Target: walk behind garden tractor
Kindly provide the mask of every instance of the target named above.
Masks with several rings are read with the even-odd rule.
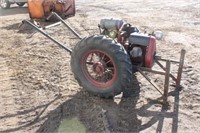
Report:
[[[32,0],[28,1],[30,16],[32,19],[45,17],[47,20],[53,16],[62,22],[76,37],[80,39],[80,42],[77,43],[73,50],[64,46],[64,45],[53,38],[36,25],[29,21],[24,19],[23,23],[26,23],[41,33],[56,44],[61,47],[67,51],[71,54],[71,67],[74,74],[75,78],[82,87],[91,93],[98,96],[107,98],[116,96],[122,92],[126,92],[129,86],[132,79],[132,74],[137,71],[141,73],[163,96],[163,100],[166,104],[167,99],[169,84],[169,78],[171,77],[176,83],[176,88],[180,88],[180,84],[185,54],[185,50],[182,50],[181,53],[180,61],[176,61],[164,59],[156,55],[156,39],[161,39],[162,35],[160,31],[149,34],[145,32],[141,32],[135,27],[128,23],[126,23],[122,20],[118,19],[102,19],[98,25],[100,32],[99,34],[83,38],[74,30],[63,20],[63,16],[66,17],[65,14],[70,15],[74,15],[75,11],[74,2],[73,0],[68,1],[69,0],[62,0],[59,4],[59,0],[47,0],[45,5],[44,3],[36,6],[38,8],[40,5],[40,10],[39,17],[33,9],[35,2],[34,4]],[[164,89],[162,90],[146,75],[145,75],[144,71],[151,72],[156,74],[165,75]],[[170,63],[178,63],[179,65],[177,77],[173,76],[170,72]],[[163,71],[151,70],[155,62],[160,66]],[[158,61],[165,61],[167,66],[164,66]],[[65,6],[66,4],[71,6]],[[66,12],[70,10],[70,13]]]

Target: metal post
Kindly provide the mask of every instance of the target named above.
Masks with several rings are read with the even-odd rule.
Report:
[[[54,23],[50,25],[48,25],[44,27],[40,28],[43,30],[56,26],[61,24],[60,20],[59,22]]]
[[[170,66],[171,64],[169,60],[167,60],[166,63],[166,71],[165,78],[164,91],[163,98],[163,102],[166,106],[167,102],[168,94],[169,84],[170,70]]]
[[[141,75],[152,85],[153,85],[154,88],[162,95],[163,95],[161,90],[159,88],[149,77],[144,74],[140,68],[137,68]]]
[[[166,71],[166,69],[156,58],[155,62],[165,71]],[[170,76],[176,83],[177,80],[170,72]],[[170,61],[172,64],[171,60]],[[167,61],[167,60],[166,59],[166,61]]]
[[[184,61],[186,50],[182,49],[181,52],[180,60],[179,65],[177,77],[176,85],[176,89],[180,89],[181,86],[180,85],[182,74],[183,67],[184,63]]]

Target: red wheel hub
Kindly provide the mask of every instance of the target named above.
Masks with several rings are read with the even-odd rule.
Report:
[[[117,72],[115,63],[113,60],[106,52],[98,50],[91,50],[84,54],[84,55],[81,60],[81,68],[87,80],[95,86],[102,88],[105,88],[111,85],[112,85],[116,78]]]
[[[98,62],[93,65],[93,70],[97,75],[102,76],[105,71],[106,68],[105,67],[103,64],[103,62]]]

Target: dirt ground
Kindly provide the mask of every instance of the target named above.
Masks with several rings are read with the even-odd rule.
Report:
[[[164,39],[157,42],[157,53],[165,58],[179,60],[181,48],[187,50],[181,84],[183,87],[181,91],[175,91],[174,83],[171,79],[168,99],[170,107],[166,110],[160,102],[161,96],[138,72],[133,75],[133,82],[131,88],[131,97],[125,99],[120,95],[112,99],[104,99],[90,95],[80,86],[74,78],[70,66],[70,55],[39,33],[35,33],[32,29],[26,27],[21,30],[18,27],[23,19],[29,19],[27,7],[19,8],[13,4],[11,9],[6,10],[0,9],[0,109],[0,132],[102,132],[157,132],[176,133],[174,132],[196,133],[200,131],[200,65],[199,61],[200,41],[200,0],[167,0],[163,1],[159,0],[125,0],[76,0],[77,15],[65,21],[70,24],[83,36],[87,36],[90,34],[98,34],[98,29],[97,25],[101,18],[120,18],[142,29],[153,30],[161,30],[164,34]],[[72,48],[79,41],[62,25],[47,30],[48,33],[62,42],[67,46]],[[163,88],[163,76],[151,74],[149,74],[162,90]],[[175,74],[177,67],[176,65],[172,67],[172,73]]]

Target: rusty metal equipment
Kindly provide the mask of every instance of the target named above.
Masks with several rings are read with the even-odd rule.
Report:
[[[66,28],[70,30],[80,41],[73,50],[64,46],[64,45],[55,39],[50,36],[42,29],[25,19],[22,23],[26,23],[45,36],[59,46],[64,49],[71,54],[71,64],[74,75],[80,85],[88,91],[95,95],[103,97],[112,97],[122,92],[126,92],[127,87],[130,82],[133,73],[137,71],[146,78],[163,97],[163,103],[167,104],[168,91],[169,85],[169,78],[172,78],[176,83],[176,87],[178,90],[181,86],[180,84],[185,54],[185,50],[182,50],[181,53],[180,61],[176,61],[172,60],[164,59],[159,56],[156,56],[156,36],[158,40],[163,35],[158,32],[160,34],[153,33],[149,34],[140,32],[137,28],[128,23],[126,23],[122,20],[118,19],[102,19],[98,26],[100,31],[100,35],[93,35],[82,39],[82,37],[71,27],[55,12],[51,12],[47,18],[54,16],[58,18],[60,22],[64,24]],[[162,75],[166,76],[165,77],[164,88],[162,91],[147,75],[145,75],[144,71]],[[171,63],[177,63],[179,64],[177,76],[176,77],[170,73],[170,69]],[[163,71],[152,70],[154,63],[158,64]],[[163,66],[160,61],[166,62],[166,66]]]
[[[47,19],[47,18],[52,12],[56,12],[60,17],[64,19],[75,15],[75,1],[73,0],[28,0],[28,6],[29,14],[31,19]]]
[[[137,69],[140,73],[141,74],[146,78],[149,83],[151,83],[156,90],[163,96],[163,103],[166,104],[167,104],[167,100],[169,87],[169,81],[171,77],[175,82],[175,86],[177,90],[181,90],[181,85],[180,85],[182,74],[182,73],[184,62],[185,55],[186,51],[183,49],[182,48],[181,53],[180,59],[181,60],[177,61],[166,59],[164,59],[159,56],[155,56],[155,60],[156,64],[158,64],[163,71],[153,70],[148,68],[142,67],[137,67]],[[163,75],[165,76],[164,89],[163,91],[161,90],[160,89],[147,75],[145,75],[144,71],[149,72],[156,74]],[[177,76],[176,77],[170,73],[171,63],[176,64],[178,64]],[[166,66],[164,66],[159,62],[162,61],[166,63]]]

